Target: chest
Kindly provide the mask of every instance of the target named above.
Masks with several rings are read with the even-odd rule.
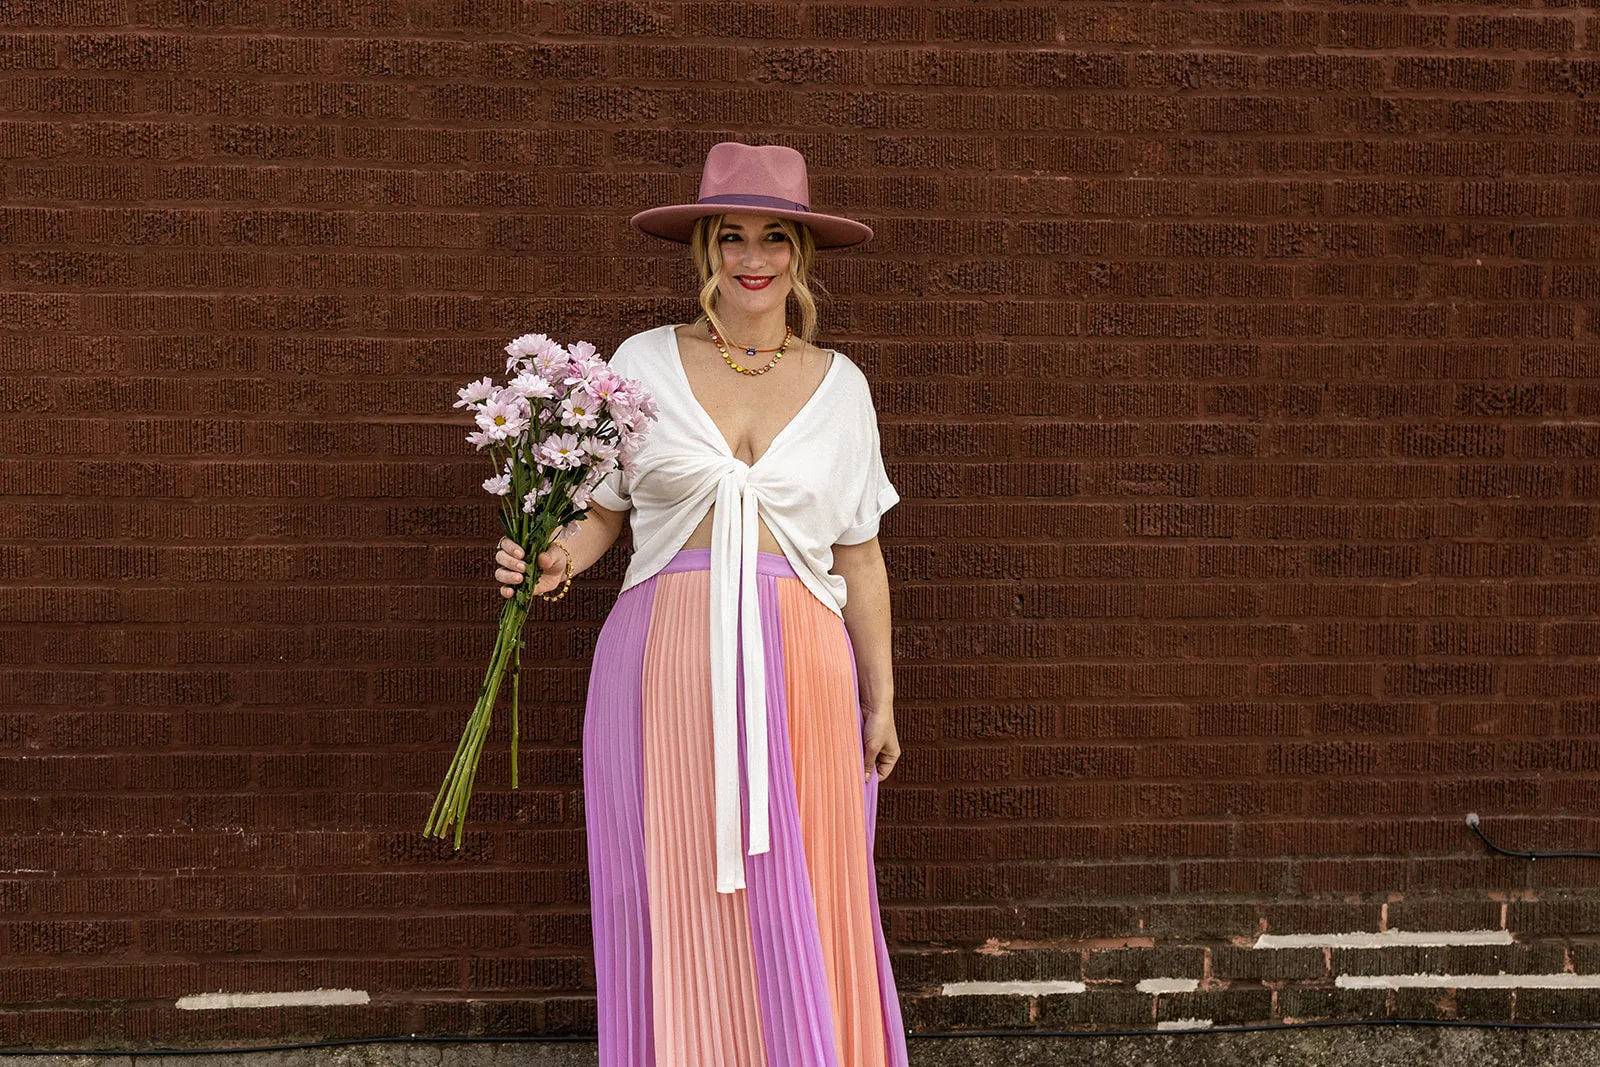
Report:
[[[764,375],[746,375],[730,369],[718,352],[683,352],[683,370],[694,403],[704,417],[708,418],[736,458],[753,466],[789,426],[808,409],[823,384],[832,358],[830,352],[811,352],[808,359],[782,362]]]

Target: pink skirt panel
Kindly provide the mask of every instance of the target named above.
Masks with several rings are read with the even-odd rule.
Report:
[[[747,888],[728,895],[715,892],[709,669],[708,551],[682,551],[660,574],[622,593],[598,641],[584,728],[584,777],[602,1067],[907,1067],[904,1033],[878,910],[872,851],[878,780],[865,772],[853,656],[843,622],[804,587],[781,555],[759,553],[758,592],[767,662],[772,849],[745,859]],[[748,832],[748,793],[741,779],[742,810]]]

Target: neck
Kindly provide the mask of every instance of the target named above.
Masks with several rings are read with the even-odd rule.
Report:
[[[725,310],[718,308],[718,315],[725,328],[723,339],[729,346],[768,348],[776,347],[783,342],[786,326],[786,307],[780,306],[759,315],[750,315],[733,308]]]

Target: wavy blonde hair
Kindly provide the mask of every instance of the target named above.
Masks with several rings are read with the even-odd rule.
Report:
[[[815,240],[810,228],[803,223],[785,218],[776,218],[781,230],[787,235],[792,247],[787,273],[791,288],[785,303],[793,299],[799,314],[798,335],[808,343],[814,342],[818,327],[818,303],[812,287],[825,293],[824,288],[809,277],[816,254]],[[690,252],[700,284],[698,299],[702,312],[693,325],[710,322],[721,336],[727,337],[727,332],[715,309],[719,281],[720,253],[715,253],[712,247],[722,225],[724,212],[700,217],[696,220],[690,239]]]

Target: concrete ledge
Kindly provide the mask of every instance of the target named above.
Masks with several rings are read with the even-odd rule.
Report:
[[[1542,1067],[1590,1067],[1600,1061],[1600,1031],[1365,1026],[1242,1033],[1209,1033],[1128,1037],[1036,1037],[912,1038],[909,1043],[911,1067],[1151,1067],[1173,1063],[1190,1067],[1332,1067],[1353,1062],[1368,1067]],[[0,1066],[31,1067],[595,1067],[597,1049],[593,1042],[568,1043],[418,1044],[384,1043],[282,1052],[129,1057],[62,1054],[0,1057]]]
[[[1202,1032],[1146,1037],[924,1039],[912,1042],[910,1060],[913,1067],[1233,1067],[1332,1067],[1354,1063],[1366,1067],[1555,1067],[1591,1067],[1600,1061],[1600,1031],[1515,1031],[1450,1028],[1353,1027],[1332,1029],[1286,1030],[1238,1034]]]

